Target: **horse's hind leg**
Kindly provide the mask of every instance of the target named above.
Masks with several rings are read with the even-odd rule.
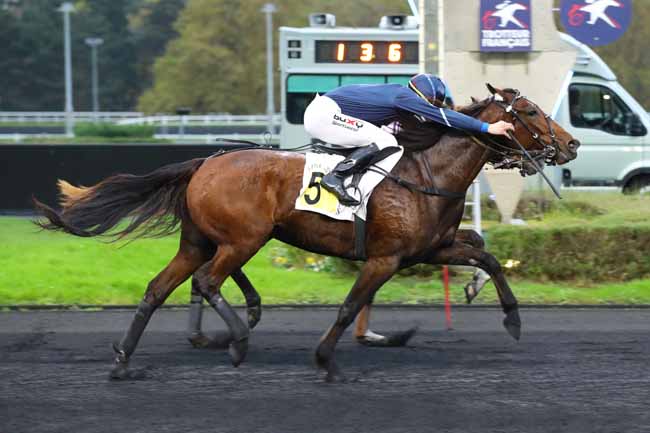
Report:
[[[221,293],[221,287],[226,278],[246,263],[258,250],[263,245],[263,241],[254,243],[233,245],[225,244],[220,244],[213,259],[204,265],[194,275],[199,281],[199,286],[203,292],[202,294],[209,299],[209,303],[217,312],[227,325],[233,340],[230,344],[229,352],[233,366],[238,366],[246,356],[248,345],[249,328],[241,319],[223,297]]]
[[[201,328],[202,322],[203,297],[202,293],[207,293],[207,288],[200,288],[200,279],[195,276],[192,279],[192,286],[189,319],[189,325],[190,335],[188,338],[191,344],[197,348],[215,348],[219,349],[228,348],[232,338],[229,332],[218,332],[213,339],[204,335]],[[248,325],[251,330],[254,328],[261,318],[261,298],[240,267],[231,276],[242,292],[246,301]]]
[[[480,249],[472,247],[466,244],[454,242],[451,246],[437,250],[433,255],[424,262],[431,264],[443,264],[473,266],[478,267],[486,271],[493,279],[500,301],[503,310],[506,315],[503,322],[505,328],[512,337],[519,340],[521,332],[521,322],[518,310],[518,304],[516,299],[509,286],[499,263],[494,256]]]
[[[111,378],[119,379],[128,377],[128,363],[148,322],[156,308],[162,305],[175,288],[188,278],[205,260],[204,253],[199,244],[193,242],[188,229],[184,229],[181,237],[180,248],[176,255],[163,271],[162,271],[149,283],[143,299],[138,306],[134,317],[128,329],[122,339],[113,345],[116,354],[115,365],[111,372]]]
[[[188,338],[193,347],[198,348],[227,349],[232,339],[229,331],[223,331],[217,332],[213,338],[206,336],[202,331],[203,301],[205,295],[201,294],[207,290],[200,287],[200,281],[195,274],[192,278],[191,300],[189,314],[189,330],[190,334]]]
[[[261,302],[261,297],[240,267],[231,274],[231,276],[242,292],[246,300],[247,316],[248,325],[251,330],[257,325],[261,318],[262,313]]]
[[[367,304],[376,291],[396,272],[399,266],[399,257],[383,257],[381,258],[370,258],[363,267],[359,276],[347,297],[339,310],[338,316],[335,322],[321,339],[315,355],[317,365],[327,371],[326,381],[344,380],[334,360],[334,353],[337,341],[347,327],[351,324],[362,307]]]

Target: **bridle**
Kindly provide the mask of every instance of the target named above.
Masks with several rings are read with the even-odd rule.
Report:
[[[511,131],[508,131],[509,138],[516,144],[519,149],[515,149],[504,145],[487,136],[482,138],[490,143],[487,145],[472,135],[472,139],[477,143],[500,155],[503,159],[497,162],[493,163],[494,168],[501,169],[518,168],[523,177],[530,173],[526,170],[524,165],[527,159],[539,174],[545,179],[555,194],[560,198],[559,193],[543,171],[543,169],[539,164],[541,160],[548,165],[555,165],[557,155],[559,146],[555,132],[552,126],[550,115],[546,115],[538,106],[515,90],[515,95],[509,103],[500,100],[494,95],[489,103],[494,103],[512,116],[514,125],[517,121],[526,129],[536,143],[540,145],[541,149],[528,151],[523,146],[517,139]],[[514,106],[518,100],[525,100],[530,104],[535,106],[538,111],[544,115],[548,129],[548,134],[551,139],[550,144],[542,141],[539,133],[534,131],[524,120]]]
[[[552,125],[550,115],[545,114],[540,108],[525,97],[520,95],[520,91],[516,90],[516,94],[509,104],[499,101],[493,96],[493,101],[507,113],[511,114],[515,122],[519,121],[522,125],[530,134],[537,144],[538,144],[542,147],[542,151],[532,151],[538,153],[538,156],[534,159],[539,160],[543,158],[545,163],[550,165],[555,163],[555,159],[558,149],[558,144],[556,135]],[[514,106],[518,100],[522,100],[526,101],[530,104],[535,106],[537,110],[543,114],[548,128],[548,134],[552,140],[550,144],[544,143],[541,139],[539,134],[531,129],[530,125],[526,123]],[[520,145],[515,139],[514,141]]]

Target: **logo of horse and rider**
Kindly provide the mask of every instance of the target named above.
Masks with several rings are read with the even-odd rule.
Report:
[[[561,14],[563,25],[568,32],[582,42],[592,45],[602,45],[610,43],[617,39],[625,32],[631,20],[632,6],[630,0],[563,0],[561,6]],[[506,0],[495,5],[493,10],[488,10],[481,16],[484,28],[490,30],[497,28],[502,29],[516,28],[527,29],[528,25],[516,16],[518,12],[528,10],[528,6],[524,3],[510,0]]]
[[[561,5],[561,16],[563,25],[567,32],[580,41],[588,45],[595,46],[608,44],[615,41],[623,35],[631,22],[632,12],[632,4],[630,0],[564,0]]]
[[[495,10],[487,10],[482,17],[483,27],[488,30],[493,30],[497,25],[497,19],[499,20],[498,27],[501,29],[507,29],[511,24],[522,29],[527,29],[528,25],[522,22],[515,16],[518,11],[528,10],[528,8],[525,4],[514,2],[507,0],[495,5]]]

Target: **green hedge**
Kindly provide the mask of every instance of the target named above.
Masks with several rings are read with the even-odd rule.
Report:
[[[78,137],[107,137],[111,138],[120,137],[126,137],[149,138],[153,137],[155,130],[154,126],[150,125],[119,125],[114,123],[104,122],[99,122],[97,123],[77,123],[74,128],[74,134]]]
[[[541,281],[581,280],[590,282],[607,281],[624,281],[650,277],[650,225],[639,224],[635,225],[605,227],[577,226],[550,228],[536,228],[501,226],[491,229],[487,235],[487,250],[496,256],[502,264],[510,260],[518,265],[505,270],[509,274]]]
[[[557,228],[535,228],[516,226],[498,226],[489,230],[486,236],[487,250],[498,258],[507,275],[538,281],[576,281],[588,284],[609,281],[625,281],[650,278],[650,224],[622,226],[573,226]],[[307,269],[344,274],[357,273],[362,263],[317,255],[283,245],[274,249],[271,255],[274,264],[281,267]],[[439,266],[419,265],[399,272],[405,276],[416,275],[422,277],[438,278]]]

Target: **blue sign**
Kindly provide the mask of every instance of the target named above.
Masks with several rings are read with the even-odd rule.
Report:
[[[622,36],[630,25],[632,14],[632,0],[562,0],[561,7],[561,17],[563,25],[567,32],[579,41],[592,46],[606,45],[616,40]]]
[[[531,16],[531,0],[481,0],[480,21],[480,50],[486,52],[512,52],[531,51],[532,47]]]

